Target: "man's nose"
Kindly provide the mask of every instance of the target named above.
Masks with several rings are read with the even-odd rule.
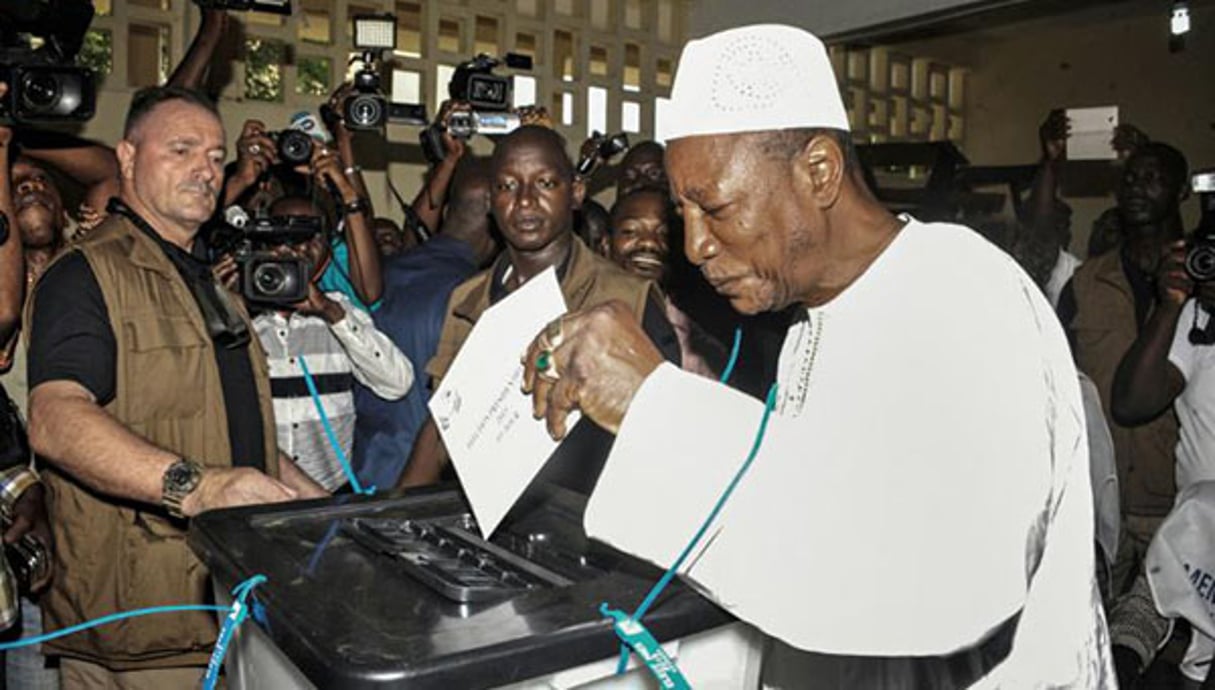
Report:
[[[685,218],[685,252],[689,261],[695,265],[700,266],[716,254],[717,249],[705,224],[698,214],[688,214]]]
[[[535,185],[529,184],[520,185],[519,198],[519,204],[523,206],[534,206],[538,197],[538,191]]]

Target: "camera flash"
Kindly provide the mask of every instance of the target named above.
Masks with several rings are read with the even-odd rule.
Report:
[[[396,23],[395,16],[390,14],[381,15],[358,15],[353,18],[354,28],[354,47],[361,50],[389,50],[395,48],[396,34]]]
[[[1191,25],[1189,11],[1187,3],[1183,2],[1173,4],[1170,25],[1172,36],[1180,36],[1189,32]]]

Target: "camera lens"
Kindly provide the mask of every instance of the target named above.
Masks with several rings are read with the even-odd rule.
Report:
[[[39,110],[52,109],[59,97],[60,88],[58,79],[53,74],[41,73],[33,73],[25,76],[22,82],[21,97],[26,107]]]
[[[286,163],[299,164],[307,163],[311,159],[313,147],[313,139],[307,134],[298,130],[288,130],[280,133],[278,143],[279,155]]]
[[[1201,243],[1193,246],[1187,253],[1185,264],[1186,271],[1195,282],[1209,282],[1215,279],[1215,245]]]
[[[286,267],[278,263],[262,263],[255,268],[253,276],[253,284],[262,295],[272,297],[283,293],[291,281]]]
[[[363,94],[350,99],[348,106],[347,118],[355,127],[370,128],[378,127],[382,122],[384,114],[384,105],[382,99],[375,95]]]

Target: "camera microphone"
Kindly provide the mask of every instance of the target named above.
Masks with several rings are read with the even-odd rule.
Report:
[[[243,229],[248,225],[250,218],[247,212],[240,205],[234,205],[227,207],[224,211],[224,220],[231,226],[238,229]]]

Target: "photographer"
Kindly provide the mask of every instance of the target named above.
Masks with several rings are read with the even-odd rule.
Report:
[[[1118,249],[1082,262],[1060,296],[1057,312],[1067,332],[1077,366],[1096,383],[1114,443],[1119,482],[1122,523],[1113,572],[1113,597],[1125,592],[1140,569],[1142,558],[1161,521],[1172,507],[1176,491],[1174,476],[1174,452],[1177,440],[1177,419],[1166,403],[1151,419],[1124,417],[1112,403],[1114,381],[1119,365],[1138,337],[1145,331],[1149,317],[1161,307],[1155,281],[1169,246],[1183,236],[1179,206],[1187,191],[1186,159],[1177,149],[1157,141],[1139,147],[1128,159],[1116,194],[1123,237]]]
[[[254,318],[254,328],[268,356],[279,447],[326,490],[336,490],[348,481],[338,456],[350,457],[355,426],[353,381],[357,381],[383,400],[396,400],[407,394],[414,380],[412,365],[395,344],[376,328],[369,315],[355,306],[341,291],[323,292],[319,286],[320,278],[331,259],[328,245],[320,234],[294,244],[275,242],[270,249],[283,257],[305,258],[313,269],[306,300],[280,308],[267,309]],[[323,218],[323,214],[309,198],[285,197],[271,206],[271,217]],[[332,447],[319,408],[323,410],[340,448]],[[324,174],[322,165],[313,160],[317,176]]]
[[[444,207],[446,203],[448,190],[458,165],[467,150],[467,141],[454,136],[448,124],[452,113],[470,111],[469,105],[453,100],[446,100],[441,106],[435,121],[442,124],[441,140],[445,156],[435,164],[428,173],[425,183],[413,201],[412,207],[422,225],[431,232],[437,231],[442,221]]]
[[[1113,386],[1112,405],[1114,416],[1122,424],[1138,424],[1155,418],[1173,407],[1180,424],[1175,453],[1178,492],[1197,482],[1215,480],[1215,346],[1215,282],[1197,282],[1186,272],[1186,243],[1178,240],[1167,247],[1156,278],[1158,303],[1118,368]],[[1135,650],[1137,657],[1129,662],[1139,670],[1147,667],[1168,627],[1152,607],[1136,606],[1137,599],[1132,595],[1116,605],[1110,615],[1113,643]],[[1215,642],[1195,630],[1187,660],[1195,655],[1208,660],[1215,649]],[[1181,669],[1197,682],[1202,680],[1207,669],[1196,670],[1183,665]],[[1142,574],[1132,591],[1145,589]]]
[[[46,550],[51,542],[44,506],[44,490],[30,464],[31,456],[20,416],[7,391],[0,386],[0,425],[4,434],[0,438],[0,512],[3,516],[3,540],[5,544],[14,544],[23,539],[34,539]],[[0,232],[4,239],[0,244],[0,332],[6,340],[15,336],[19,327],[25,282],[25,275],[22,248],[15,225],[16,219],[11,191],[9,161],[12,131],[9,127],[0,127]],[[17,592],[17,582],[4,559],[0,558],[0,611],[0,631],[16,623],[19,613],[32,618],[31,623],[38,623],[36,609],[22,604]],[[48,583],[49,568],[26,584],[29,591],[38,592]],[[6,92],[6,85],[0,81],[0,97]]]

